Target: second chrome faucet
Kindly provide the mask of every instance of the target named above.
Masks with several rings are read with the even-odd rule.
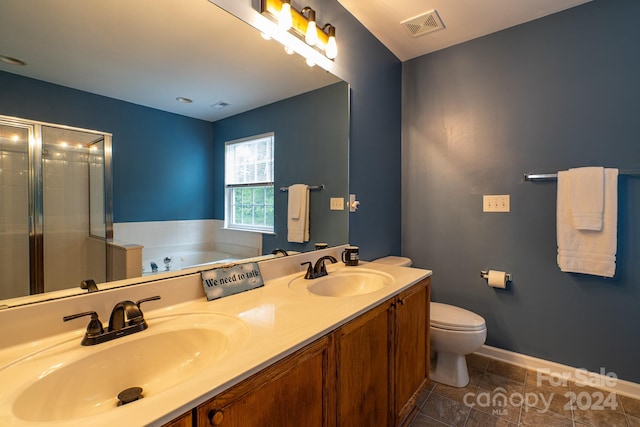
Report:
[[[86,346],[98,344],[145,330],[148,326],[146,321],[140,308],[141,303],[161,299],[161,296],[154,296],[134,302],[127,300],[119,302],[113,307],[110,318],[107,330],[105,331],[97,313],[93,311],[84,312],[63,317],[64,322],[86,316],[90,316],[91,318],[81,344]]]

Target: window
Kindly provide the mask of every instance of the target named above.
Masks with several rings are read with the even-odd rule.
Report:
[[[225,227],[250,231],[265,232],[274,232],[274,133],[269,133],[238,140],[226,142],[225,147]]]

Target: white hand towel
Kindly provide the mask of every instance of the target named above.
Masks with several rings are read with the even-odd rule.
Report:
[[[570,177],[570,192],[573,226],[579,230],[590,230],[601,231],[603,224],[604,194],[604,167],[583,167],[579,168],[569,169]]]
[[[288,230],[288,242],[304,243],[309,240],[309,192],[308,185],[302,184],[294,184],[288,188],[288,216],[287,220]]]
[[[300,219],[300,213],[304,205],[304,199],[303,199],[306,195],[306,189],[304,185],[300,184],[296,184],[288,187],[288,219]]]
[[[606,277],[614,277],[616,267],[618,194],[617,196],[618,170],[606,168],[604,172],[603,203],[603,221],[601,231],[587,230],[579,230],[574,227],[571,200],[572,175],[567,171],[559,171],[558,176],[557,211],[557,230],[558,252],[557,260],[561,271],[588,274]]]

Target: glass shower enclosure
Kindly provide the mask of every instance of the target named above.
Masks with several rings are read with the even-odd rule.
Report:
[[[33,294],[78,287],[83,280],[92,279],[99,283],[108,280],[109,262],[107,254],[107,243],[112,237],[111,162],[111,134],[96,131],[9,117],[0,115],[0,299],[14,298]]]

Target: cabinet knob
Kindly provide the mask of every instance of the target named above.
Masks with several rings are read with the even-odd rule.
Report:
[[[222,424],[224,417],[224,415],[223,411],[218,410],[214,410],[209,412],[209,416],[210,424],[213,426],[218,426]]]

